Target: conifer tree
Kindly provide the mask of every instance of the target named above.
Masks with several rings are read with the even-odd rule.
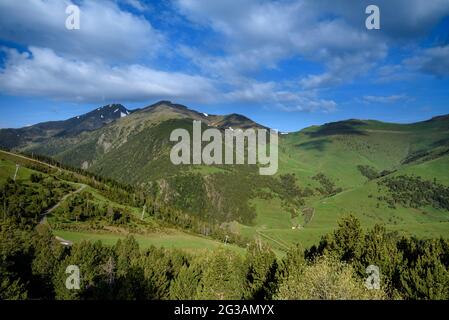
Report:
[[[220,248],[207,257],[204,262],[205,268],[200,283],[197,294],[197,299],[227,300],[225,299],[241,299],[243,294],[242,282],[243,276],[242,272],[243,263],[240,257],[231,251]]]
[[[171,284],[170,289],[170,299],[179,300],[190,300],[195,298],[196,293],[201,277],[201,269],[199,265],[193,264],[195,265],[185,266],[187,265],[182,266],[177,276]]]
[[[258,300],[265,299],[270,299],[275,290],[274,283],[277,267],[276,256],[267,245],[263,243],[259,240],[251,243],[248,247],[246,255],[245,264],[247,269],[246,274],[246,279],[245,298]]]

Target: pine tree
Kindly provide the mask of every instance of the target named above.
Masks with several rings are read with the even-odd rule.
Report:
[[[52,284],[52,279],[59,266],[59,264],[64,258],[66,254],[66,248],[60,245],[54,238],[48,225],[39,224],[36,228],[33,238],[34,252],[34,258],[32,262],[32,271],[33,275],[32,288],[32,298],[38,298],[49,299],[54,298],[54,290]]]
[[[369,290],[365,288],[362,280],[356,276],[356,274],[351,265],[339,261],[338,258],[328,255],[317,258],[306,266],[300,274],[290,274],[286,280],[281,285],[275,298],[279,299],[298,300],[323,300],[346,299],[383,299],[385,295],[382,290]]]
[[[198,286],[201,278],[201,269],[199,265],[194,264],[189,266],[182,266],[177,276],[171,284],[170,289],[170,299],[179,300],[191,300],[195,298],[196,291],[198,290]]]
[[[107,278],[104,271],[104,266],[112,254],[111,249],[105,247],[99,242],[93,243],[85,241],[73,245],[70,255],[62,261],[54,277],[53,282],[57,299],[104,299],[110,296],[108,294]],[[66,268],[71,265],[78,266],[80,271],[80,290],[70,290],[65,287],[66,280],[69,275],[66,272]]]
[[[401,274],[401,280],[402,288],[406,298],[415,299],[420,299],[443,300],[449,299],[449,272],[440,259],[441,253],[441,248],[440,243],[434,240],[428,240],[420,243],[417,249],[422,252],[418,256],[415,261],[412,260],[408,268],[405,268]],[[409,258],[413,259],[412,254]]]
[[[355,267],[361,277],[367,277],[366,268],[371,265],[375,265],[379,268],[380,274],[381,287],[388,292],[391,297],[394,297],[398,295],[398,291],[394,288],[398,286],[401,272],[401,266],[404,262],[402,253],[398,250],[396,237],[392,234],[387,233],[385,226],[380,225],[376,225],[371,230],[367,232],[362,249],[360,259],[354,262]]]
[[[119,240],[114,248],[114,250],[116,257],[116,275],[115,286],[116,290],[115,297],[120,300],[145,299],[145,290],[143,270],[139,264],[140,256],[139,244],[132,236],[128,236],[123,240]]]
[[[264,244],[259,240],[250,244],[247,250],[245,264],[247,269],[246,274],[246,279],[245,298],[250,299],[262,300],[263,299],[270,299],[275,290],[275,286],[274,282],[277,269],[277,264],[275,255],[268,246]]]
[[[168,299],[169,295],[171,271],[170,259],[163,248],[150,247],[140,259],[140,265],[143,271],[145,282],[145,295],[146,299]]]
[[[211,299],[215,300],[242,299],[243,291],[242,285],[244,277],[242,273],[243,268],[243,263],[240,257],[232,252],[221,248],[205,258],[204,265],[206,266],[198,289],[197,296],[198,299]]]
[[[363,233],[360,224],[359,220],[352,215],[348,216],[344,217],[339,221],[337,230],[333,234],[334,246],[334,250],[337,251],[342,261],[346,261],[348,262],[360,258],[361,249],[363,246]]]

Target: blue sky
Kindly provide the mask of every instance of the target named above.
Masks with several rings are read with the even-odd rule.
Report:
[[[103,1],[73,0],[1,0],[0,8],[0,128],[25,126],[43,121],[65,119],[110,103],[121,103],[130,109],[149,105],[159,100],[170,100],[210,114],[241,113],[265,125],[285,131],[294,131],[310,125],[351,118],[374,119],[392,122],[415,122],[449,112],[449,0],[389,0],[375,1],[287,0],[283,1],[183,0],[168,1],[118,0]],[[365,9],[371,3],[380,8],[380,30],[368,30],[365,26]],[[80,30],[65,29],[66,7],[72,3],[80,7]]]

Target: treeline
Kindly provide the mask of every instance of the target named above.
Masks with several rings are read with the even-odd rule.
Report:
[[[75,173],[76,173],[84,177],[88,177],[95,181],[105,184],[109,186],[116,186],[124,190],[131,192],[135,189],[131,186],[126,184],[120,183],[112,179],[104,177],[83,169],[75,167],[70,166],[62,163],[58,161],[53,158],[43,155],[37,154],[31,153],[33,154],[27,153],[17,153],[27,157],[31,159],[37,160],[55,167]],[[38,163],[30,161],[33,164],[38,165],[42,168],[43,165],[41,165]]]
[[[55,204],[66,194],[74,190],[70,184],[58,180],[53,177],[44,177],[41,175],[32,174],[30,178],[30,183],[15,182],[9,177],[4,184],[0,186],[0,218],[5,219],[13,219],[26,222],[36,223],[44,212]]]
[[[387,170],[377,171],[374,167],[367,165],[358,165],[357,168],[363,176],[365,176],[368,180],[372,180],[385,176],[394,172],[394,171]]]
[[[324,196],[332,196],[343,191],[341,187],[336,187],[335,183],[328,177],[324,174],[323,173],[319,173],[312,177],[312,179],[318,181],[320,185],[321,186],[316,188],[317,191]]]
[[[45,165],[27,160],[22,160],[21,164],[33,170],[40,171],[49,175],[32,174],[30,178],[32,183],[9,180],[2,188],[7,191],[2,192],[0,200],[2,204],[0,211],[0,217],[6,218],[8,216],[17,219],[25,219],[29,223],[35,223],[46,210],[62,199],[62,197],[75,189],[63,180],[89,185],[97,190],[106,198],[122,205],[141,209],[145,208],[146,212],[169,227],[175,227],[245,247],[249,240],[220,226],[220,222],[210,215],[196,215],[188,214],[161,199],[158,186],[154,184],[148,186],[145,190],[131,187],[106,179],[107,184],[98,181],[92,176],[86,176],[65,170],[56,170]],[[88,191],[81,194],[74,195],[65,200],[53,214],[57,226],[64,229],[72,229],[69,225],[70,221],[79,222],[94,222],[86,227],[93,228],[102,228],[101,222],[122,226],[132,231],[144,231],[143,227],[152,227],[139,220],[138,225],[129,225],[132,217],[128,211],[122,208],[112,206],[100,205],[92,200],[92,196]],[[191,176],[187,176],[187,181],[195,181]],[[188,191],[195,184],[186,186]],[[182,207],[182,201],[177,203]],[[73,228],[80,228],[80,225]]]
[[[159,197],[164,199],[166,203],[171,205],[178,209],[207,221],[211,220],[215,223],[220,223],[235,220],[249,225],[256,216],[255,208],[249,205],[249,201],[253,194],[252,184],[249,177],[245,175],[240,175],[236,172],[219,173],[215,173],[208,176],[203,176],[198,173],[187,173],[173,176],[163,180],[164,184]]]
[[[387,232],[384,226],[378,225],[364,233],[358,220],[351,215],[340,221],[338,229],[332,234],[323,237],[319,244],[305,251],[305,256],[308,260],[327,254],[331,254],[341,262],[349,264],[353,267],[358,276],[367,278],[367,267],[372,264],[379,268],[380,283],[387,297],[391,299],[449,299],[449,239],[419,239],[412,237],[399,236],[398,234]]]
[[[66,219],[73,222],[98,221],[104,221],[112,225],[125,225],[131,221],[131,214],[126,209],[113,206],[102,203],[102,204],[95,202],[91,193],[87,192],[84,192],[70,197],[59,206],[52,214],[56,219],[56,221]]]
[[[184,230],[186,230],[196,234],[200,234],[220,241],[235,244],[244,248],[250,241],[250,239],[230,230],[222,224],[215,223],[212,216],[208,222],[205,217],[200,217],[188,214],[179,209],[166,205],[152,204],[149,208],[148,214],[158,220],[164,222],[169,226],[176,226]]]
[[[431,150],[425,151],[427,150],[422,150],[411,153],[400,163],[404,164],[407,164],[415,162],[423,162],[432,160],[440,157],[445,155],[449,153],[449,148],[448,144],[449,144],[447,139],[442,139],[444,140],[439,141],[433,145],[433,146],[437,148]]]
[[[445,209],[449,211],[449,188],[439,183],[434,179],[433,181],[425,180],[420,177],[416,176],[401,175],[383,179],[378,182],[378,185],[386,187],[388,191],[388,196],[379,197],[379,200],[383,200],[387,202],[391,208],[395,208],[397,204],[406,207],[418,208],[426,206],[431,206],[435,208]]]
[[[324,237],[318,245],[306,250],[298,246],[292,247],[281,260],[261,241],[252,242],[243,256],[228,250],[224,247],[199,255],[153,247],[141,251],[137,242],[130,236],[110,248],[99,243],[82,242],[66,248],[55,241],[49,229],[42,224],[33,229],[9,220],[0,223],[0,298],[5,299],[252,299],[260,300],[265,299],[449,299],[449,241],[441,239],[419,240],[389,233],[380,225],[364,233],[358,220],[350,216],[341,220],[337,229],[332,233]],[[78,266],[80,271],[80,290],[71,290],[66,287],[67,274],[66,270],[69,265]],[[365,272],[370,265],[378,266],[380,289],[368,289],[365,284],[369,275]]]
[[[305,203],[304,199],[314,194],[313,190],[308,187],[302,188],[298,185],[296,176],[292,174],[284,174],[277,177],[261,176],[242,167],[238,171],[218,172],[204,176],[197,173],[186,173],[165,179],[161,183],[159,198],[178,209],[206,220],[216,223],[230,222],[234,220],[244,224],[251,225],[256,217],[255,207],[250,204],[250,200],[256,198],[270,199],[277,197],[281,200],[283,207],[294,216],[299,215],[299,210]],[[319,190],[327,194],[341,191],[328,178],[323,175],[324,191]]]
[[[139,207],[144,205],[145,201],[146,193],[151,193],[147,190],[144,190],[131,185],[118,182],[112,179],[103,177],[88,171],[63,164],[52,158],[42,155],[23,153],[20,154],[43,163],[16,157],[10,161],[15,161],[30,169],[52,175],[60,179],[88,185],[101,191],[104,196],[114,201],[124,205],[136,206]]]
[[[174,224],[181,225],[195,232],[206,235],[216,234],[216,232],[210,232],[206,230],[217,230],[219,236],[214,238],[221,239],[227,235],[232,238],[240,245],[244,245],[249,241],[229,232],[218,226],[230,221],[237,221],[241,223],[251,225],[256,217],[255,207],[250,205],[250,200],[256,198],[271,199],[277,196],[281,201],[283,208],[290,213],[292,218],[298,217],[305,203],[304,199],[315,193],[310,187],[301,188],[298,184],[295,174],[284,174],[277,177],[270,177],[250,174],[244,175],[233,172],[226,173],[215,173],[205,177],[196,173],[187,173],[173,177],[163,181],[155,201],[156,208],[165,208],[170,213],[165,213],[158,219],[164,219]]]
[[[18,158],[15,160],[22,162],[26,166],[36,170],[48,173],[54,173],[59,169],[70,171],[78,174],[82,176],[91,178],[96,181],[106,184],[119,185],[123,189],[132,188],[131,186],[119,183],[111,179],[103,177],[89,171],[79,168],[70,166],[62,163],[53,158],[44,155],[32,153],[23,152],[19,152],[15,151],[14,153],[24,156],[30,159],[30,160]],[[44,164],[38,163],[40,162]]]
[[[266,179],[259,185],[265,187],[269,192],[263,190],[257,191],[257,196],[263,199],[271,199],[277,196],[281,201],[282,207],[291,214],[292,219],[298,217],[301,209],[305,204],[305,198],[312,196],[315,192],[309,187],[302,188],[298,185],[296,176],[294,174],[282,174],[277,178],[268,178],[269,180]]]

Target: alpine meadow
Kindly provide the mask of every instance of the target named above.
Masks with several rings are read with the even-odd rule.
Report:
[[[449,300],[449,2],[445,0],[424,0],[364,1],[249,0],[244,2],[222,0],[118,1],[0,0],[0,300],[400,300]],[[178,304],[172,315],[206,316],[216,311],[206,305]],[[246,314],[275,314],[272,304],[245,305]],[[224,310],[236,314],[235,306]]]

